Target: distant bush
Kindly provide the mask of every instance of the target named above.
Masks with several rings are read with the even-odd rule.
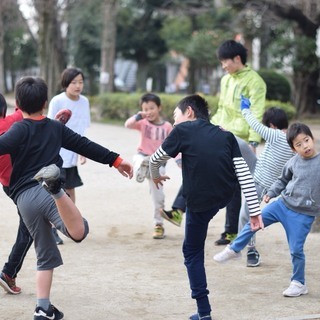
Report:
[[[139,104],[139,100],[142,94],[140,93],[106,93],[106,94],[95,96],[90,98],[90,102],[92,110],[93,116],[97,121],[102,121],[106,122],[109,121],[124,122],[129,117],[136,113],[140,110]],[[160,93],[159,95],[162,105],[162,109],[161,113],[166,120],[173,122],[173,112],[178,102],[187,95],[175,94],[165,94]],[[282,108],[288,114],[288,118],[291,119],[295,116],[296,112],[295,108],[291,104],[273,100],[271,101],[266,101],[266,109],[275,106]],[[210,112],[212,115],[217,111],[219,96],[213,96],[205,95],[204,97],[207,101],[209,106]]]
[[[267,100],[277,100],[282,102],[286,102],[290,101],[291,97],[291,87],[289,82],[287,78],[284,76],[272,70],[271,70],[262,69],[258,71],[259,75],[263,78],[266,83],[267,87],[267,92],[266,96]]]

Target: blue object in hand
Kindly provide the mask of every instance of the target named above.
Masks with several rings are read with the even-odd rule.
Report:
[[[245,109],[249,109],[251,104],[249,99],[244,97],[245,96],[241,95],[241,99],[240,104],[241,111]]]

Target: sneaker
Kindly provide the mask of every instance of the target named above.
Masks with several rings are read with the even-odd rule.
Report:
[[[161,209],[160,212],[162,217],[168,221],[174,224],[175,225],[180,227],[181,225],[183,215],[183,211],[179,209],[175,209],[167,211],[163,209]]]
[[[63,109],[61,110],[56,114],[55,119],[56,120],[57,120],[63,124],[65,125],[69,120],[71,118],[72,112],[71,110],[67,109]]]
[[[64,315],[61,311],[59,311],[56,307],[51,304],[48,310],[44,310],[44,309],[40,307],[36,307],[34,314],[34,320],[47,320],[49,319],[54,320],[58,320],[63,319]]]
[[[57,245],[62,245],[64,242],[63,241],[58,234],[58,232],[56,228],[54,227],[52,227],[52,232],[55,239]]]
[[[164,229],[162,225],[156,225],[154,229],[153,239],[163,239],[165,237],[164,233]]]
[[[304,295],[308,293],[308,290],[306,286],[299,282],[295,280],[292,280],[289,287],[284,291],[283,292],[283,296],[288,297],[297,297],[301,295]]]
[[[258,251],[254,248],[250,249],[249,249],[247,253],[247,267],[256,267],[260,265],[260,255]]]
[[[62,182],[60,178],[60,169],[54,164],[52,164],[43,168],[32,178],[38,181],[50,194],[56,194],[60,192],[61,188]]]
[[[137,182],[142,183],[145,179],[146,178],[150,178],[149,165],[149,156],[146,156],[144,160],[142,162],[138,170],[137,169],[136,180]]]
[[[195,314],[189,317],[189,320],[203,320],[201,319],[206,320],[212,320],[210,313],[209,315],[207,315],[200,317],[198,313],[196,314]]]
[[[9,276],[2,272],[0,276],[0,286],[7,292],[11,294],[20,294],[21,292],[21,288],[16,286],[15,280],[14,278],[10,278]]]
[[[215,245],[225,245],[229,244],[236,238],[237,234],[232,234],[225,232],[221,234],[221,238],[216,241],[215,240]]]
[[[241,257],[241,252],[236,252],[230,248],[230,245],[227,245],[227,246],[224,250],[219,253],[215,255],[214,256],[213,258],[216,262],[223,263],[227,262],[228,260],[235,259],[240,259]]]

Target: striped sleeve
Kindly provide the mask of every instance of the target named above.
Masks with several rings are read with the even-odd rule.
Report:
[[[257,194],[254,181],[247,164],[243,158],[241,157],[236,157],[232,159],[235,167],[235,171],[240,185],[245,197],[248,207],[250,215],[251,216],[256,216],[260,214],[261,214],[258,197]]]
[[[150,166],[150,170],[151,178],[154,179],[158,179],[160,176],[159,170],[160,166],[166,163],[171,158],[162,148],[162,146],[160,146],[150,158],[149,162]]]

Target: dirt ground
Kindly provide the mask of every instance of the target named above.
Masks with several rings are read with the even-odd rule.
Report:
[[[162,240],[152,240],[153,225],[151,200],[148,193],[148,184],[125,179],[116,170],[90,161],[79,169],[85,185],[77,190],[77,204],[90,224],[90,234],[83,243],[77,244],[64,237],[64,245],[60,246],[65,265],[55,270],[51,298],[52,303],[64,312],[66,320],[91,320],[95,319],[112,320],[122,319],[143,320],[152,319],[185,320],[196,311],[195,302],[191,299],[187,276],[181,251],[184,230],[166,222],[166,238]],[[281,293],[290,283],[291,263],[284,232],[280,225],[274,225],[257,235],[258,247],[262,257],[261,267],[249,268],[245,266],[246,259],[219,266],[212,260],[212,256],[223,248],[213,245],[223,230],[225,214],[222,209],[211,223],[209,229],[206,250],[206,265],[213,319],[218,320],[236,319],[241,320],[275,320],[320,319],[320,253],[320,234],[309,234],[306,245],[306,276],[309,294],[298,298],[284,298]],[[17,281],[24,291],[18,296],[9,295],[0,289],[0,320],[31,320],[36,302],[35,291],[35,269],[36,261],[33,247],[31,247]],[[121,154],[124,158],[131,160],[136,150],[139,135],[135,131],[116,126],[93,123],[88,131],[88,137]],[[0,221],[1,238],[0,247],[0,266],[5,262],[15,238],[18,220],[15,205],[2,191],[0,197],[1,204]],[[172,179],[165,184],[166,206],[169,209],[181,182],[181,172],[172,159],[167,166],[167,173]]]

